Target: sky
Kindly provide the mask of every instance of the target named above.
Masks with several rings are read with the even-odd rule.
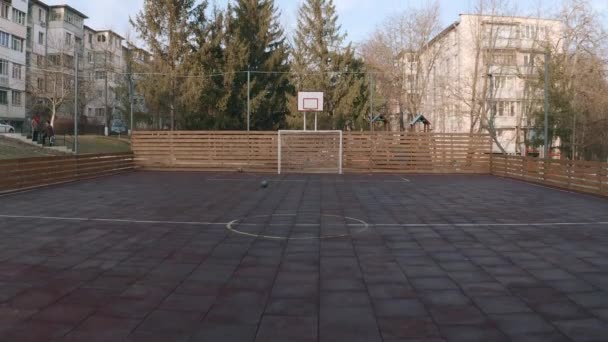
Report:
[[[392,15],[413,7],[421,6],[427,1],[421,0],[334,0],[338,12],[340,24],[347,34],[348,39],[356,44],[365,40],[367,36]],[[130,31],[131,37],[135,35],[129,24],[129,17],[135,16],[143,6],[144,0],[47,0],[48,5],[67,4],[77,9],[90,17],[85,23],[95,29],[111,29],[126,36]],[[441,11],[441,26],[446,26],[457,20],[460,13],[471,12],[473,0],[439,0]],[[281,20],[287,32],[292,32],[295,28],[298,7],[302,0],[275,0],[277,6],[281,12]],[[519,0],[513,1],[526,14],[535,15],[541,7],[541,13],[552,13],[555,9],[555,0]],[[608,28],[608,0],[590,0],[596,10],[602,14],[604,23]],[[225,7],[230,0],[209,0],[210,3],[216,2],[219,7]]]

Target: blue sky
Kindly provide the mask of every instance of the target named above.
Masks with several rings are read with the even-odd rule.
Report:
[[[427,1],[421,0],[334,0],[337,7],[341,25],[348,34],[348,38],[356,43],[361,41],[390,15],[411,7],[421,6]],[[86,21],[87,25],[97,29],[113,29],[125,35],[129,29],[128,18],[135,15],[142,8],[143,0],[48,0],[47,4],[68,4],[85,13],[91,18]],[[473,0],[440,0],[442,26],[446,26],[457,20],[459,13],[465,13],[470,11]],[[275,0],[282,13],[282,22],[288,32],[295,28],[297,9],[302,0]],[[541,13],[552,13],[555,9],[556,0],[520,0],[512,2],[519,5],[524,14],[537,14],[539,6],[543,9]],[[595,8],[603,14],[603,21],[608,27],[608,0],[591,0]],[[229,0],[214,0],[220,7],[224,7]]]

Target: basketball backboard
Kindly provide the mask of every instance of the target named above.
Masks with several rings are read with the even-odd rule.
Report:
[[[324,105],[324,92],[298,92],[298,111],[303,112],[322,112]]]

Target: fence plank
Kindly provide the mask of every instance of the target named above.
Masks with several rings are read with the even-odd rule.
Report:
[[[485,134],[459,134],[396,132],[343,132],[343,169],[348,172],[402,172],[425,173],[490,173],[491,139]],[[177,169],[190,168],[194,170],[230,170],[241,169],[245,171],[276,172],[278,160],[278,132],[190,131],[158,132],[137,132],[133,133],[132,142],[136,165],[148,169]],[[303,165],[319,157],[319,153],[333,156],[325,150],[335,148],[335,137],[331,136],[332,141],[322,141],[329,136],[310,133],[305,136],[300,136],[291,143],[290,158],[284,159],[292,166],[291,171],[300,172],[313,172]],[[316,165],[318,169],[332,169]]]
[[[27,158],[10,160],[3,164],[0,170],[0,192],[6,192],[26,189],[36,187],[73,181],[83,179],[133,170],[135,167],[134,156],[131,152],[125,153],[98,154],[71,156],[45,157],[39,158]]]
[[[492,157],[491,166],[491,173],[500,176],[521,179],[532,182],[581,192],[608,195],[607,187],[608,181],[608,163],[581,161],[542,159],[527,157],[497,155]]]

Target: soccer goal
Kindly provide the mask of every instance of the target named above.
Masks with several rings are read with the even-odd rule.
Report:
[[[342,162],[343,146],[342,131],[338,130],[324,131],[279,130],[278,135],[278,174],[291,172],[306,173],[337,173],[342,174]]]

